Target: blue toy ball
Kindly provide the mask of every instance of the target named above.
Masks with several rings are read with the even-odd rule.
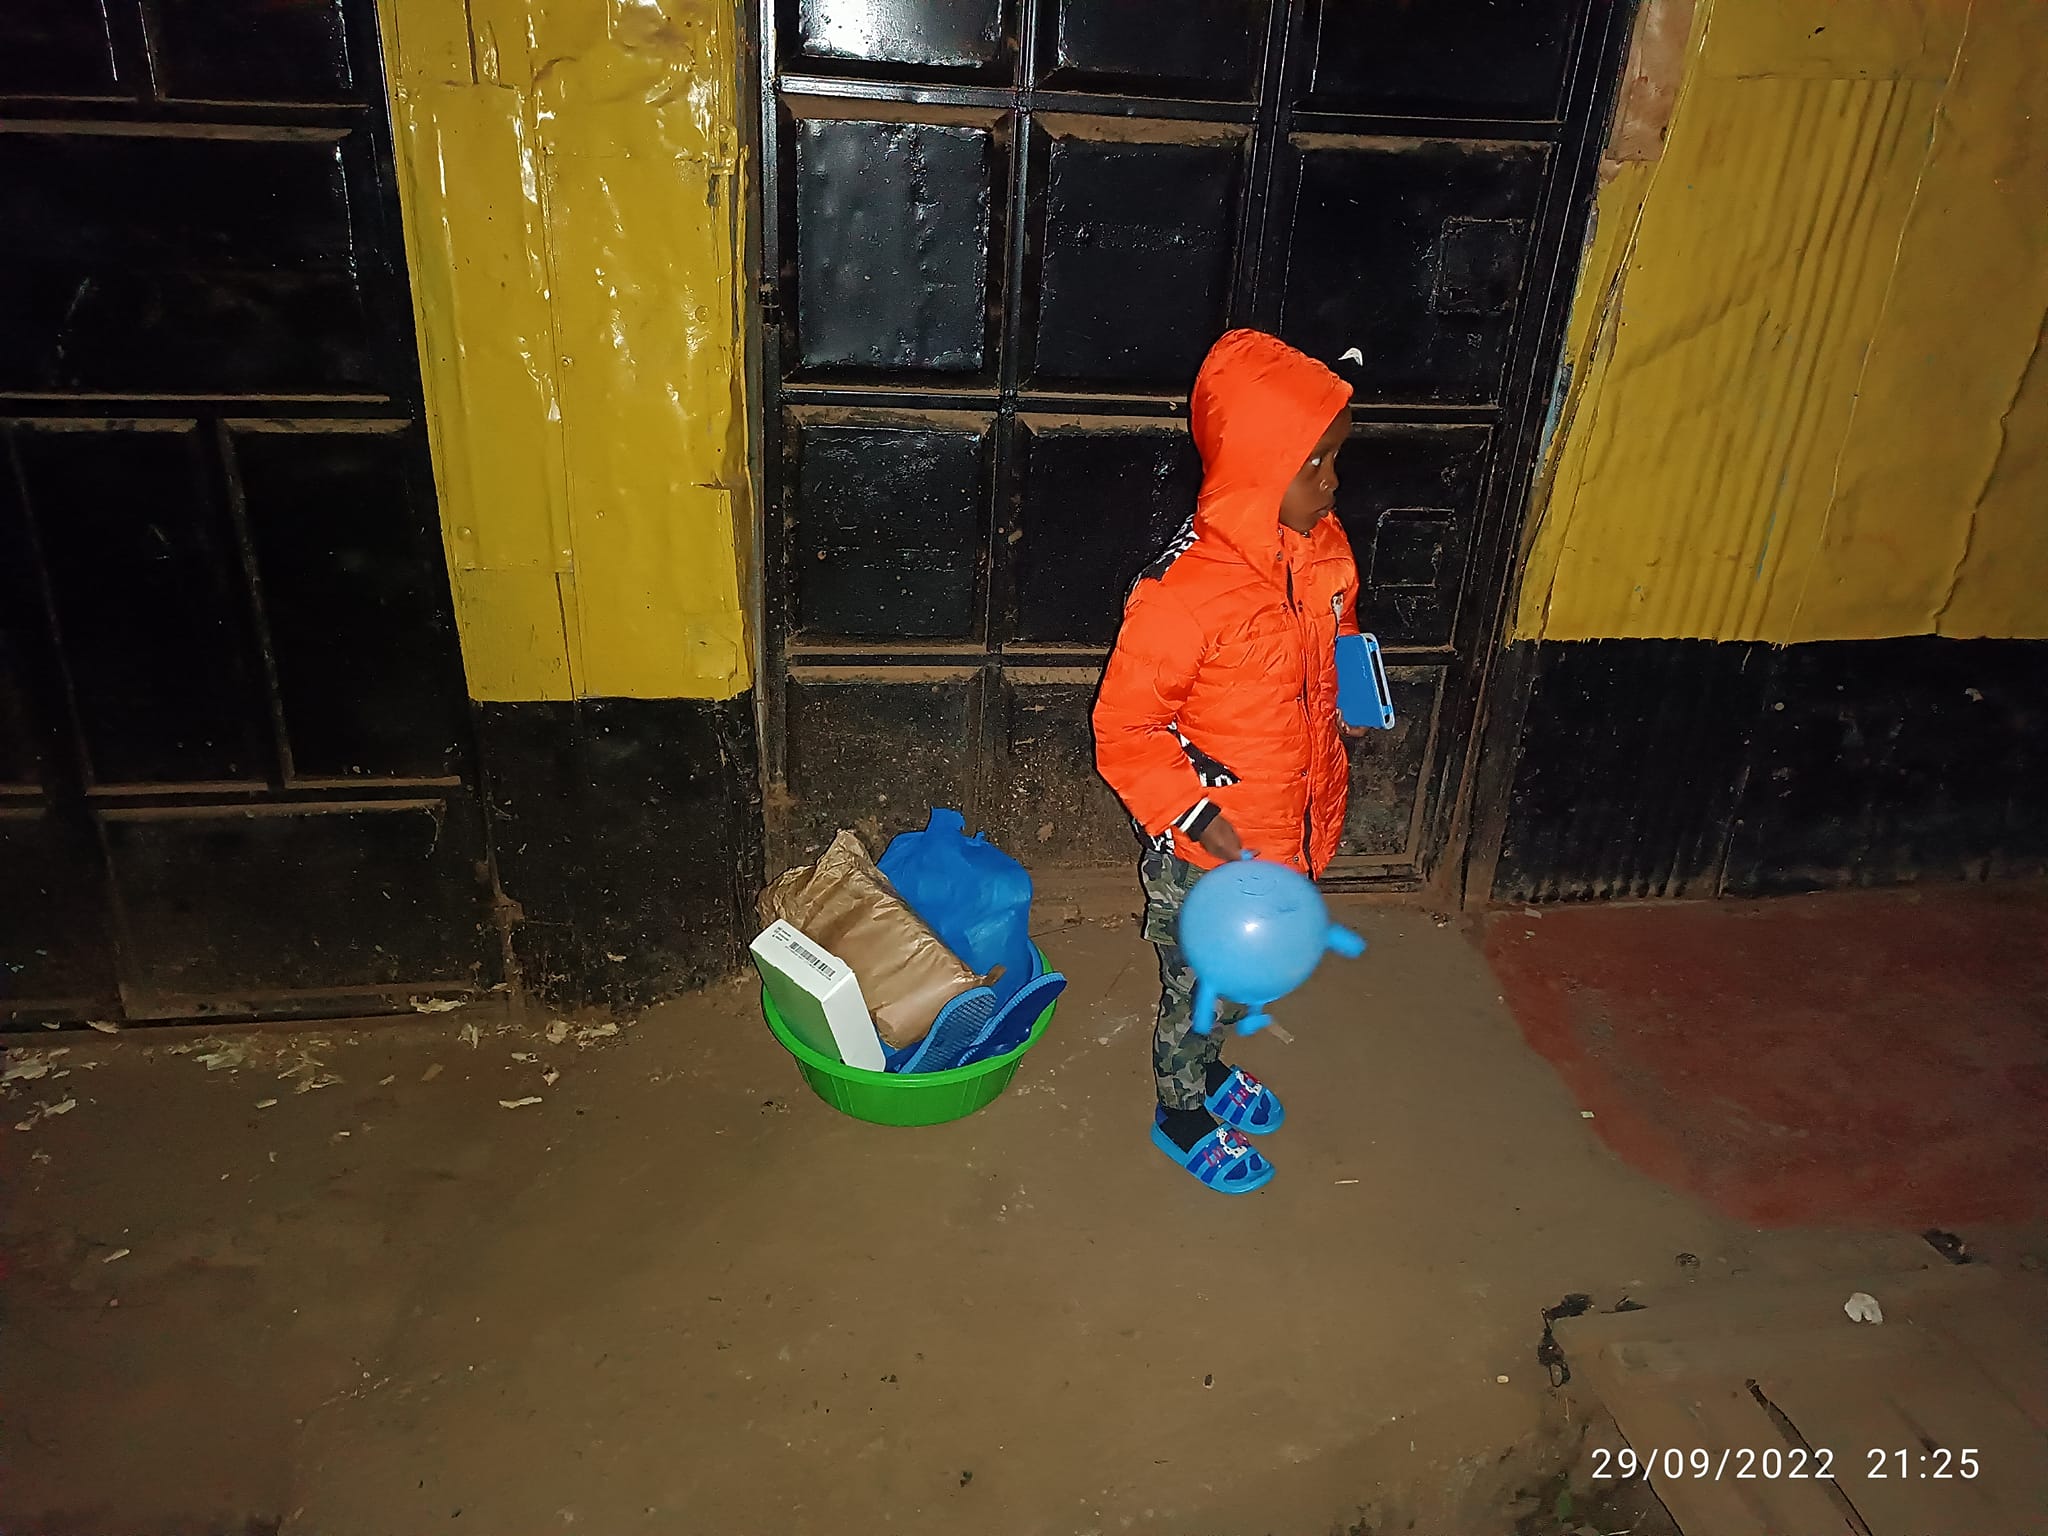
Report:
[[[1184,902],[1177,927],[1179,945],[1196,976],[1191,1027],[1203,1035],[1213,1030],[1219,996],[1249,1006],[1253,1011],[1236,1026],[1240,1034],[1251,1034],[1270,1022],[1263,1009],[1307,981],[1327,950],[1352,958],[1365,952],[1365,939],[1331,920],[1322,896],[1311,880],[1289,867],[1245,854],[1241,860],[1210,871],[1195,882]]]

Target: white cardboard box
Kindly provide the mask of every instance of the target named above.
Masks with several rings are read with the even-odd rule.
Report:
[[[779,919],[754,939],[750,952],[777,1010],[790,1031],[822,1055],[839,1059],[847,1065],[877,1071],[885,1070],[883,1049],[853,969],[785,921]]]

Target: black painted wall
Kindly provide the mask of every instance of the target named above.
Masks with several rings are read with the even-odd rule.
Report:
[[[500,885],[522,982],[530,992],[554,1003],[636,1007],[717,979],[742,964],[762,872],[758,755],[752,698],[723,701],[602,699],[570,703],[489,703],[476,706]]]
[[[1546,642],[1515,647],[1506,672],[1523,680],[1526,697],[1492,892],[1500,900],[1776,894],[1851,886],[2048,874],[2048,641],[1907,638],[1788,646],[1700,641]]]

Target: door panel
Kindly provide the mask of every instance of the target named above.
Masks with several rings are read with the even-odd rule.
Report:
[[[1435,737],[1444,690],[1445,667],[1392,665],[1386,669],[1397,723],[1389,732],[1375,733],[1353,751],[1350,796],[1342,846],[1345,857],[1365,866],[1405,867],[1420,862],[1422,838],[1430,809],[1425,776],[1434,757]]]
[[[405,423],[279,421],[229,421],[222,432],[230,480],[251,545],[256,589],[275,674],[291,773],[298,778],[443,778],[460,771],[467,708],[441,546],[431,511],[415,505],[404,462],[409,445]]]
[[[1046,116],[1042,121],[1033,183],[1044,190],[1035,207],[1034,247],[1038,255],[1030,378],[1036,387],[1121,385],[1171,393],[1185,384],[1228,317],[1236,220],[1249,133],[1236,127]]]
[[[1098,680],[1094,669],[1012,668],[1004,673],[1001,754],[1008,771],[999,776],[1002,798],[981,806],[981,821],[995,841],[1027,865],[1085,864],[1099,857],[1103,848],[1120,849],[1130,844],[1129,818],[1095,771],[1091,713]]]
[[[794,4],[782,4],[791,61],[810,68],[835,69],[899,66],[959,77],[997,76],[1003,73],[1012,49],[1011,33],[1005,24],[1003,0],[799,0]]]
[[[1499,399],[1529,247],[1529,232],[1544,185],[1548,150],[1541,144],[1484,144],[1437,141],[1388,142],[1305,135],[1293,140],[1297,177],[1278,330],[1284,339],[1318,357],[1335,358],[1354,347],[1363,355],[1357,378],[1362,401],[1443,405],[1492,404]]]
[[[1100,0],[1055,0],[1051,7],[1053,35],[1038,76],[1040,84],[1068,91],[1126,91],[1136,94],[1200,97],[1225,101],[1249,101],[1255,90],[1266,36],[1268,8],[1262,0],[1185,0],[1174,9],[1171,26],[1162,27],[1157,9],[1141,4],[1105,4]]]
[[[74,1018],[111,1016],[117,1008],[99,850],[89,827],[49,806],[32,804],[10,794],[0,801],[0,932],[7,936],[6,958],[0,964],[0,1021],[25,1026]]]
[[[993,420],[965,413],[847,412],[824,409],[789,411],[785,429],[790,550],[796,573],[792,634],[867,639],[970,639],[981,627],[978,574],[984,560]]]
[[[364,135],[326,128],[171,126],[156,134],[116,133],[108,123],[69,123],[46,129],[0,123],[0,227],[21,233],[0,249],[0,390],[98,394],[383,393],[390,386],[372,340],[360,211],[369,171]]]
[[[273,0],[150,0],[143,10],[159,90],[167,100],[345,103],[354,97],[346,7],[338,0],[298,0],[286,5]]]
[[[0,8],[0,94],[69,97],[116,96],[122,92],[107,13],[98,5],[83,5],[74,0],[10,0]]]
[[[1106,646],[1113,641],[1129,585],[1188,518],[1200,481],[1200,461],[1181,423],[1108,418],[1023,417],[1019,419],[1020,455],[1015,560],[1017,599],[1016,637],[1021,641]]]
[[[1583,6],[1574,0],[1314,0],[1307,105],[1318,111],[1541,120],[1555,116]]]
[[[473,920],[475,870],[464,866],[480,839],[474,802],[437,799],[299,807],[123,808],[106,814],[105,835],[122,934],[121,983],[126,1012],[133,1018],[181,1017],[206,1012],[262,1013],[312,994],[340,995],[431,988],[474,963]],[[270,893],[265,901],[247,900],[250,891]]]
[[[763,246],[769,494],[764,536],[770,861],[797,863],[844,824],[878,836],[919,823],[927,805],[960,805],[1030,861],[1092,862],[1130,857],[1132,830],[1094,773],[1088,710],[1131,583],[1192,513],[1201,471],[1186,430],[1187,395],[1201,357],[1224,328],[1257,323],[1349,373],[1357,400],[1337,510],[1360,561],[1362,622],[1386,644],[1400,724],[1357,758],[1340,878],[1413,883],[1443,857],[1558,326],[1623,30],[1618,0],[1480,1],[1122,0],[792,1],[763,12]]]
[[[211,491],[198,424],[187,419],[125,422],[49,421],[15,423],[9,433],[30,520],[42,554],[91,782],[97,785],[242,781],[261,785],[271,778],[271,744],[240,587],[239,560],[224,507]]]
[[[925,666],[913,672],[809,667],[793,670],[787,685],[787,781],[805,845],[821,849],[839,827],[858,827],[876,856],[889,837],[924,825],[926,806],[972,806],[982,753],[983,673],[981,668]]]
[[[1396,650],[1450,646],[1474,526],[1478,518],[1492,432],[1491,427],[1368,423],[1355,428],[1340,458],[1336,513],[1350,540],[1361,579],[1360,610],[1384,645]]]
[[[793,358],[804,370],[967,375],[983,372],[993,349],[988,302],[995,237],[992,204],[1004,170],[995,127],[971,122],[880,121],[812,115],[792,121],[796,264],[796,331]]]

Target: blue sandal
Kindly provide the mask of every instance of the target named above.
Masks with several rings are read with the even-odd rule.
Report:
[[[1247,1194],[1263,1187],[1274,1178],[1275,1167],[1234,1128],[1222,1124],[1189,1150],[1183,1150],[1161,1130],[1164,1111],[1157,1112],[1151,1138],[1156,1146],[1177,1164],[1208,1187],[1229,1195]]]
[[[1242,1069],[1232,1069],[1231,1076],[1205,1100],[1205,1107],[1221,1123],[1249,1135],[1263,1135],[1276,1130],[1284,1123],[1285,1112],[1277,1097],[1258,1079]]]

